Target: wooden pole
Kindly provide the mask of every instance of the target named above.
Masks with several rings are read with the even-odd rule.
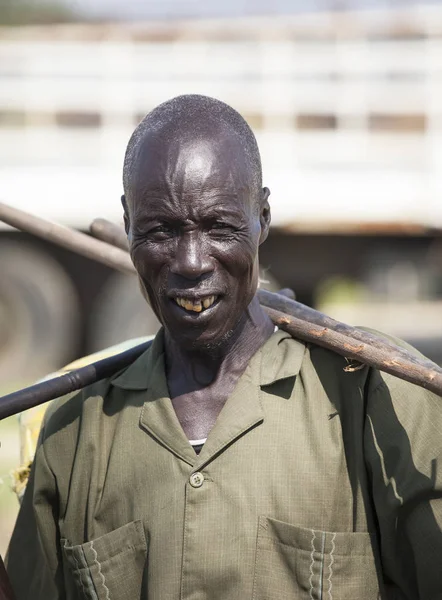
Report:
[[[275,294],[261,288],[258,292],[260,302],[263,306],[292,316],[307,323],[315,324],[324,329],[330,330],[377,349],[383,353],[387,351],[397,358],[400,357],[416,365],[425,365],[430,369],[437,365],[428,359],[412,353],[405,348],[400,347],[388,340],[375,335],[372,333],[346,324],[336,320],[312,308],[302,304],[280,294]]]
[[[127,252],[72,229],[43,219],[21,210],[0,202],[0,220],[18,229],[25,231],[94,260],[121,271],[134,273],[135,269]]]
[[[340,355],[386,372],[442,395],[442,370],[436,364],[433,369],[426,364],[421,364],[419,360],[411,361],[388,348],[383,350],[341,333],[270,308],[265,308],[273,323],[296,338],[324,347]],[[56,398],[78,390],[101,379],[109,377],[133,362],[148,348],[151,342],[146,342],[122,353],[96,362],[68,373],[15,392],[0,399],[0,420],[7,417]]]
[[[345,357],[370,366],[432,391],[442,397],[442,369],[430,361],[421,359],[409,353],[404,353],[402,348],[389,344],[382,348],[382,340],[378,339],[378,344],[374,345],[349,336],[316,323],[309,322],[271,308],[265,308],[275,325],[287,331],[293,336],[326,348]]]
[[[258,290],[258,296],[261,303],[266,308],[274,323],[295,337],[327,348],[346,357],[368,365],[430,390],[442,396],[442,369],[435,364],[372,334],[337,321],[323,314],[286,297],[263,290]],[[50,223],[26,213],[0,203],[0,219],[12,225],[54,241],[82,254],[125,272],[136,272],[127,252],[104,242],[95,240],[84,234]],[[0,399],[0,419],[2,414],[1,409],[3,402],[8,411],[19,412],[24,409],[15,410],[26,396],[27,408],[63,394],[55,382],[62,379],[57,378],[48,382],[53,388],[50,394],[43,397],[43,387],[33,387],[32,403],[28,391],[24,390]],[[77,379],[77,383],[71,382],[70,392],[83,386],[78,379],[75,371],[70,374],[72,380]],[[112,357],[115,371],[124,367],[119,365],[118,357]],[[102,219],[100,235],[106,237],[106,230]],[[112,233],[114,241],[116,232],[113,228]],[[100,246],[94,246],[90,241],[94,241]],[[65,240],[69,237],[69,245]]]
[[[260,302],[264,307],[278,311],[294,317],[299,321],[303,321],[307,324],[315,324],[324,329],[331,330],[360,342],[366,346],[376,348],[383,354],[383,363],[387,367],[385,352],[389,353],[397,360],[402,359],[407,364],[413,364],[419,367],[425,364],[429,372],[437,366],[432,361],[416,355],[403,348],[399,347],[386,339],[376,336],[370,332],[353,327],[338,321],[314,309],[296,301],[287,294],[276,294],[264,289],[259,289],[257,293]],[[127,239],[123,229],[117,225],[104,219],[95,219],[91,225],[89,230],[101,240],[110,244],[116,243],[120,249],[128,248]],[[296,328],[297,336],[307,341],[315,341],[321,346],[320,336],[310,338],[306,340],[307,329],[298,322]],[[365,362],[361,357],[357,360]],[[384,370],[377,364],[377,368]],[[295,321],[292,321],[292,329]],[[334,351],[339,352],[335,347]],[[356,360],[356,356],[352,357]]]
[[[103,218],[96,218],[91,224],[89,229],[92,235],[96,238],[121,249],[127,252],[129,251],[127,238],[123,228]]]

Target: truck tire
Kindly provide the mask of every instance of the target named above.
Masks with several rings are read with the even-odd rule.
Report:
[[[158,330],[160,325],[152,310],[143,297],[140,290],[137,277],[129,274],[115,273],[108,280],[95,300],[88,329],[90,333],[90,340],[88,346],[89,351],[94,352],[130,339],[155,334]]]
[[[22,242],[8,240],[0,243],[0,380],[2,384],[2,390],[15,388],[33,381],[62,366],[72,356],[73,346],[77,341],[79,307],[74,286],[59,263],[38,248]]]

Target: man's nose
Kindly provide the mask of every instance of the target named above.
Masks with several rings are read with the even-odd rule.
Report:
[[[189,232],[180,238],[175,256],[170,269],[173,274],[181,276],[187,279],[195,280],[208,273],[213,272],[213,261],[208,253],[204,243],[196,232]]]

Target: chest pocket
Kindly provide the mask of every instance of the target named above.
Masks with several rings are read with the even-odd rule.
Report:
[[[96,539],[80,545],[70,545],[69,540],[61,539],[63,554],[76,585],[78,595],[81,600],[138,600],[141,596],[141,590],[147,555],[147,544],[142,521],[134,521]]]
[[[285,597],[294,600],[376,600],[380,597],[370,533],[347,533],[327,532],[303,528],[265,517],[260,517],[259,522],[253,594],[253,600],[280,600]]]

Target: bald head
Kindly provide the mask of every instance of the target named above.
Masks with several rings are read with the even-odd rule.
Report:
[[[143,147],[148,140],[160,138],[163,145],[177,148],[183,145],[199,143],[211,144],[215,147],[224,141],[231,147],[236,147],[241,159],[253,195],[259,199],[262,186],[262,172],[260,154],[254,134],[245,120],[237,111],[221,101],[201,95],[182,95],[165,102],[147,114],[135,130],[129,141],[125,156],[123,172],[123,183],[125,195],[129,200],[132,187],[140,167],[140,156]]]
[[[143,291],[159,320],[174,339],[184,345],[207,350],[227,343],[235,331],[240,332],[249,315],[248,308],[255,297],[259,271],[258,248],[267,239],[270,223],[269,189],[261,187],[261,162],[255,137],[244,119],[234,110],[222,102],[203,96],[188,95],[178,97],[159,106],[146,116],[132,135],[127,148],[124,167],[124,216],[130,252]],[[189,298],[201,309],[192,312]],[[203,300],[208,298],[213,304],[205,306]]]

